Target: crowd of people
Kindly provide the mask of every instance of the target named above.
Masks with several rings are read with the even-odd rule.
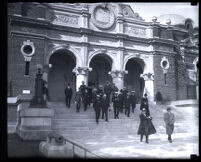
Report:
[[[110,84],[108,80],[105,86],[99,85],[98,89],[89,87],[87,87],[83,81],[79,89],[75,94],[75,98],[74,98],[76,106],[76,111],[79,112],[82,104],[85,112],[92,103],[95,113],[95,118],[97,125],[99,122],[99,118],[105,119],[106,122],[108,122],[108,112],[113,108],[114,115],[114,119],[119,119],[119,113],[125,113],[126,117],[130,117],[130,112],[134,113],[135,111],[136,105],[139,100],[134,91],[129,92],[124,86],[120,91],[114,84]],[[139,117],[140,119],[140,124],[137,133],[140,137],[141,143],[144,135],[146,138],[146,143],[149,143],[148,140],[149,135],[156,133],[156,130],[152,122],[152,118],[150,115],[148,99],[146,92],[142,98],[141,97],[140,108],[141,112]],[[166,132],[168,135],[168,141],[172,143],[171,134],[173,133],[174,125],[174,115],[171,111],[171,107],[168,107],[167,112],[164,116],[164,120],[166,124]],[[66,107],[70,108],[73,92],[69,83],[65,89],[66,101]]]

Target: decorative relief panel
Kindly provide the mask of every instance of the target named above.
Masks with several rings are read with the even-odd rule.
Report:
[[[125,29],[125,33],[132,36],[139,37],[146,37],[146,28],[144,28],[136,26],[126,26]]]
[[[69,25],[73,25],[74,26],[79,24],[79,17],[78,16],[70,15],[55,15],[54,18],[53,23],[56,24]]]

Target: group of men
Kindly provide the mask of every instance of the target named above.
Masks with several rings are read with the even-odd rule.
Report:
[[[124,86],[119,92],[119,90],[114,84],[112,85],[107,81],[105,86],[99,86],[99,89],[87,87],[83,81],[81,86],[80,86],[78,91],[76,92],[75,97],[76,111],[79,112],[82,104],[84,108],[84,111],[86,111],[88,106],[92,104],[95,111],[96,123],[98,124],[101,113],[102,111],[102,119],[106,118],[105,119],[105,121],[108,121],[108,113],[110,106],[111,102],[113,103],[114,115],[114,119],[118,119],[119,117],[119,112],[123,113],[123,110],[125,110],[125,115],[130,116],[131,107],[132,109],[133,114],[138,100],[138,99],[134,91],[129,92]],[[137,133],[141,135],[140,140],[141,142],[144,134],[146,137],[146,143],[148,143],[148,135],[156,133],[156,131],[151,121],[152,117],[150,117],[149,105],[148,100],[146,92],[142,98],[141,97],[140,109],[142,113],[140,115],[140,122],[139,128]],[[167,111],[168,112],[164,114],[164,120],[166,124],[166,133],[168,134],[168,138],[169,142],[172,142],[171,135],[173,133],[174,125],[174,114],[170,113],[170,108],[168,107]],[[68,84],[65,90],[66,100],[66,106],[70,108],[70,104],[73,92],[71,86],[70,88],[70,84]]]
[[[137,101],[137,97],[134,90],[130,92],[124,87],[119,92],[119,89],[114,85],[116,84],[111,84],[109,83],[111,82],[107,81],[105,86],[99,85],[98,89],[89,87],[87,87],[83,81],[81,86],[79,88],[75,95],[76,111],[79,112],[80,110],[81,105],[83,105],[84,109],[84,111],[86,111],[89,105],[92,104],[95,111],[96,116],[96,120],[97,124],[101,113],[102,111],[102,119],[106,118],[104,119],[108,122],[108,114],[109,108],[113,108],[111,106],[111,101],[113,104],[114,114],[114,118],[117,119],[119,118],[119,112],[123,113],[124,108],[125,110],[125,115],[130,116],[131,107],[133,114],[135,109]],[[72,89],[69,84],[68,85],[65,90],[66,98],[66,106],[70,108],[70,103],[72,95]]]

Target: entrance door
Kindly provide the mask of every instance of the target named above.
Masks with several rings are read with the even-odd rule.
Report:
[[[60,101],[64,102],[65,100],[65,95],[64,93],[67,83],[71,83],[70,84],[73,90],[73,94],[75,94],[75,89],[76,87],[75,82],[76,84],[76,79],[75,75],[72,71],[75,66],[76,66],[75,62],[75,58],[72,55],[72,54],[67,51],[58,51],[51,56],[50,59],[49,63],[52,64],[52,68],[49,69],[48,82],[49,100],[52,101]]]
[[[130,91],[134,90],[139,99],[142,97],[144,89],[144,79],[140,77],[140,73],[141,74],[143,73],[143,69],[141,64],[139,62],[140,60],[131,59],[127,62],[126,67],[127,72],[128,70],[128,74],[125,75],[124,80],[124,86]]]
[[[90,67],[92,67],[92,71],[90,72],[89,73],[88,81],[89,85],[94,85],[94,87],[98,88],[100,84],[104,86],[106,83],[106,81],[108,81],[112,82],[112,78],[111,75],[108,74],[109,71],[111,71],[111,67],[112,63],[111,59],[106,55],[102,54],[100,54],[93,57],[90,63]]]

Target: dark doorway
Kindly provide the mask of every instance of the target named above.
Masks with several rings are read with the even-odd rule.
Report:
[[[136,95],[137,95],[139,99],[141,98],[143,94],[144,88],[145,82],[144,84],[144,79],[140,77],[140,73],[141,75],[143,72],[144,64],[142,60],[138,59],[130,59],[127,63],[125,68],[128,72],[129,73],[125,75],[124,80],[124,86],[127,87],[128,90],[131,91],[133,90],[136,91]]]
[[[76,66],[75,59],[73,55],[73,54],[68,51],[64,51],[62,50],[53,54],[50,58],[49,63],[52,64],[52,68],[49,69],[48,80],[48,81],[49,101],[60,101],[64,102],[65,100],[65,96],[64,91],[67,84],[69,82],[73,90],[73,93],[75,93],[76,85],[76,78],[75,73],[72,72],[73,68]]]
[[[108,81],[112,82],[112,78],[111,75],[108,74],[109,71],[111,71],[112,60],[106,55],[104,54],[100,54],[93,57],[90,63],[90,68],[91,66],[92,70],[93,71],[89,72],[88,82],[89,84],[94,86],[94,87],[98,88],[99,85],[103,85],[103,87],[106,83],[106,81]]]

